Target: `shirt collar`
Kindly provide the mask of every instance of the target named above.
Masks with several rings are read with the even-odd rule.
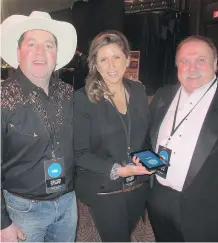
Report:
[[[40,88],[31,82],[24,74],[21,70],[19,66],[16,71],[16,73],[17,77],[18,77],[22,92],[24,93],[24,95],[28,96],[33,90],[37,91],[39,88],[40,90]],[[53,84],[59,83],[58,82],[58,80],[53,77],[51,77],[49,84],[49,91],[50,91],[54,90],[51,88]]]

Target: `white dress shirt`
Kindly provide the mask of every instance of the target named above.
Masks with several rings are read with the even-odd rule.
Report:
[[[170,106],[160,127],[157,141],[156,152],[158,152],[159,145],[164,146],[172,150],[169,168],[165,179],[156,174],[157,179],[160,183],[164,185],[172,188],[178,191],[182,191],[183,186],[186,178],[191,161],[195,148],[201,129],[210,105],[215,93],[217,86],[217,81],[205,95],[204,94],[214,81],[215,77],[214,79],[208,83],[196,90],[192,93],[188,94],[182,86],[178,91]],[[190,114],[179,127],[172,137],[170,137],[175,113],[176,107],[179,97],[180,90],[181,90],[181,94],[176,118],[175,127],[179,124],[182,119],[187,115],[192,108],[196,105],[196,106]],[[167,145],[168,138],[170,139]],[[204,95],[203,99],[200,98]],[[199,99],[201,101],[198,103]]]

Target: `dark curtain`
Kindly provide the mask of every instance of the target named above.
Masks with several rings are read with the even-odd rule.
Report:
[[[159,36],[160,22],[157,14],[149,13],[147,13],[147,14],[143,16],[143,24],[141,32],[140,45],[139,47],[141,52],[140,67],[140,79],[145,85],[147,89],[148,94],[152,94],[153,93],[157,83],[159,82],[159,74],[160,70],[158,70],[159,50],[158,51],[159,43]]]
[[[53,19],[60,21],[65,21],[71,23],[72,23],[72,13],[70,8],[66,9],[65,9],[57,11],[51,12],[50,14]]]
[[[77,45],[77,49],[84,54],[82,57],[87,57],[88,51],[89,46],[91,41],[99,32],[104,30],[113,29],[123,31],[124,15],[124,0],[91,0],[87,2],[77,1],[71,8],[51,13],[52,18],[59,20],[66,21],[71,23],[75,26],[77,33],[78,41]],[[86,60],[79,58],[80,59],[79,63],[85,63],[85,65],[74,65],[77,58],[76,54],[69,64],[64,67],[67,68],[74,68],[74,71],[63,69],[59,71],[57,75],[63,79],[67,83],[74,84],[75,89],[82,87],[85,83],[85,79],[88,71],[87,64]]]
[[[188,25],[186,24],[187,16],[185,17],[181,14],[173,12],[163,12],[157,13],[150,12],[140,15],[130,15],[125,17],[127,19],[124,32],[132,44],[132,50],[140,50],[140,81],[146,86],[148,94],[151,95],[160,87],[166,84],[177,83],[175,61],[175,55],[176,47],[179,41],[188,35]],[[132,29],[134,29],[134,34],[133,36]]]
[[[91,40],[101,31],[111,29],[123,31],[124,19],[125,14],[124,13],[124,0],[91,0],[87,2],[77,1],[71,8],[54,12],[51,13],[52,18],[59,20],[66,21],[72,23],[75,27],[77,32],[78,38],[78,49],[82,50],[83,52],[87,51]]]
[[[81,2],[76,2],[73,8],[72,9],[72,23],[75,27],[77,32],[78,39],[78,43],[77,47],[80,51],[85,52],[89,51],[88,50],[88,40],[91,33],[90,30],[89,26],[90,24],[90,13],[91,13],[90,9],[90,5],[89,3]]]
[[[93,39],[99,32],[112,29],[115,30],[123,31],[124,19],[124,0],[93,0],[91,1],[90,2],[90,12],[89,27],[91,31],[90,39]]]

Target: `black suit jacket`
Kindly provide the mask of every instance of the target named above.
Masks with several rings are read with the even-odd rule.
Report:
[[[98,192],[107,192],[122,189],[123,183],[123,177],[116,180],[110,180],[110,173],[114,163],[120,163],[127,160],[127,147],[124,128],[123,127],[122,122],[115,108],[109,101],[103,99],[96,104],[93,103],[89,100],[84,88],[82,88],[75,93],[74,128],[76,162],[77,170],[77,178],[75,184],[75,190],[79,199],[86,204],[91,205],[95,197]],[[147,96],[143,85],[138,82],[128,80],[124,80],[125,86],[130,96],[128,109],[129,109],[131,120],[131,147],[132,151],[142,150],[145,146],[145,137],[147,136],[149,124],[148,103]],[[149,179],[148,176],[137,176],[138,183]]]
[[[180,203],[181,207],[181,214],[182,226],[186,241],[218,241],[218,89],[217,89],[214,97],[208,111],[201,130],[194,152],[188,172],[181,195]],[[180,85],[175,85],[162,88],[158,90],[150,106],[151,116],[151,137],[153,148],[155,148],[160,127],[166,113]]]

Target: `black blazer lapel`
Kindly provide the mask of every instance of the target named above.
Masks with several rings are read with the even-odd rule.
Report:
[[[218,120],[218,87],[212,101],[211,106],[210,106],[204,122],[197,142],[188,172],[183,188],[183,191],[186,190],[193,180],[196,175],[199,171],[209,155],[214,145],[218,138],[218,124],[217,126]]]
[[[138,93],[138,84],[136,88],[136,84],[133,82],[138,82],[136,81],[130,81],[126,79],[124,81],[124,85],[126,89],[130,96],[131,107],[133,115],[132,119],[135,119],[135,114],[137,114],[144,122],[146,116],[144,115],[147,113],[146,110],[142,110],[145,108],[143,107],[148,107],[148,102],[147,100],[147,104],[142,105],[141,102],[145,102],[143,98],[145,97],[140,94],[142,93]],[[146,96],[146,91],[145,94]]]

